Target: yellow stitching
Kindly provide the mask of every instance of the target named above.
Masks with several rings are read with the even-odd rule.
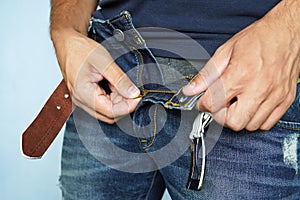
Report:
[[[143,77],[144,65],[144,61],[142,53],[135,48],[134,47],[134,51],[136,51],[139,55],[141,60],[141,64],[140,77],[140,83],[142,90],[142,95],[144,94],[144,90],[145,90],[143,82]]]
[[[139,54],[141,61],[141,67],[139,77],[140,75],[140,83],[142,91],[140,92],[142,93],[141,96],[144,97],[149,93],[156,93],[154,92],[161,93],[166,93],[171,94],[176,93],[176,91],[162,90],[148,90],[144,88],[143,78],[144,66],[144,61],[143,56],[141,52],[135,48],[134,47],[134,51],[135,51]]]
[[[170,104],[177,107],[178,106],[179,108],[180,104],[176,103],[175,104],[172,100],[180,93],[184,86],[180,88],[177,93],[176,93],[171,97],[169,101],[167,101],[164,105],[165,108],[169,108],[168,104],[169,106]],[[188,104],[195,98],[191,98],[186,104],[184,104],[185,109],[187,107],[187,103]],[[191,79],[188,83],[189,84],[195,79],[198,74],[196,75],[192,78]]]
[[[288,130],[299,131],[300,129],[300,128],[294,128],[288,127],[281,125],[274,125],[280,128],[287,129]]]
[[[162,93],[171,94],[175,94],[176,92],[177,91],[165,90],[150,90],[146,89],[143,91],[147,94],[148,93]]]
[[[146,146],[143,147],[143,149],[146,149],[152,146],[154,143],[157,133],[156,134],[157,130],[157,110],[158,106],[156,104],[155,107],[153,120],[154,122],[154,126],[153,137],[150,144]]]
[[[188,75],[183,75],[182,78],[189,79],[194,79],[192,78],[196,75],[190,74]]]
[[[180,106],[180,104],[177,104],[171,101],[175,98],[173,97],[177,96],[179,94],[182,88],[176,92],[164,105],[165,108],[168,108],[169,103],[170,104],[174,106]]]
[[[140,140],[140,142],[145,143],[149,141],[146,140]]]
[[[108,21],[108,23],[113,23],[119,20],[121,19],[119,18],[125,17],[128,21],[129,15],[130,14],[125,13],[115,19],[111,21]]]
[[[170,104],[175,107],[179,107],[180,105],[180,104],[172,102],[173,101],[167,101],[164,105],[165,108],[169,108],[169,106]]]

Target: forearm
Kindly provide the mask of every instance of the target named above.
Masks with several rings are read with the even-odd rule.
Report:
[[[94,11],[97,5],[98,0],[84,0],[86,1],[80,0],[51,0],[51,15],[50,22],[51,20],[50,28],[51,38],[55,43],[56,38],[60,36],[63,32],[74,31],[78,32],[82,34],[87,35],[87,28],[89,24],[89,20],[93,11]]]
[[[290,34],[289,36],[290,36],[296,39],[300,39],[300,14],[299,10],[300,6],[300,1],[298,0],[282,0],[279,4],[272,9],[264,18],[268,23],[277,25],[288,30]],[[284,31],[286,30],[281,30]]]
[[[300,6],[300,0],[283,0],[278,4],[261,20],[267,23],[268,28],[276,33],[278,39],[272,42],[278,43],[279,38],[283,39],[287,41],[291,41],[287,47],[291,53],[296,53],[298,58],[295,62],[298,68],[295,72],[296,77],[300,77],[300,60],[299,56],[300,48],[300,42],[299,44],[300,38],[300,14],[299,10]]]

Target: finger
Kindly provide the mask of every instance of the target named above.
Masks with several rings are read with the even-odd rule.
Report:
[[[213,113],[214,113],[225,107],[230,99],[229,97],[229,100],[226,99],[225,90],[222,79],[219,79],[211,85],[206,91],[204,95],[202,96],[198,102],[197,107],[198,105],[199,110],[208,112]]]
[[[131,99],[126,98],[120,95],[116,89],[110,84],[110,88],[112,92],[110,95],[111,96],[111,100],[113,104],[113,110],[116,116],[122,116],[130,113],[134,111],[136,107],[141,100],[141,98],[137,98]]]
[[[254,131],[258,129],[262,126],[263,122],[264,124],[268,118],[277,106],[278,107],[282,102],[282,100],[279,100],[273,92],[271,95],[263,102],[262,102],[254,116],[252,118],[247,125],[246,128],[249,131]]]
[[[268,130],[272,128],[280,119],[283,115],[287,109],[287,108],[284,104],[282,105],[281,103],[281,105],[275,108],[274,110],[266,120],[261,126],[260,129],[263,130]]]
[[[96,119],[107,123],[110,124],[116,123],[115,122],[116,120],[112,118],[107,117],[103,115],[100,113],[99,113],[94,109],[92,109],[84,104],[76,100],[75,99],[74,104],[75,104],[86,112],[91,116]]]
[[[126,98],[120,99],[118,96],[118,102],[115,104],[113,104],[113,108],[112,111],[115,119],[116,118],[122,117],[134,111],[137,105],[141,99],[142,98],[136,99],[124,99]]]
[[[259,107],[260,103],[258,102],[253,98],[249,98],[249,97],[248,93],[237,96],[237,101],[236,101],[232,104],[229,106],[225,122],[225,125],[235,131],[239,131],[245,128],[246,126],[257,111]]]
[[[219,78],[227,66],[230,60],[232,49],[230,48],[219,48],[213,56],[207,63],[199,72],[190,83],[183,88],[183,93],[188,96],[192,96],[193,95],[198,94],[206,90],[213,82]]]
[[[284,101],[276,107],[261,126],[260,129],[263,130],[268,130],[272,128],[280,119],[288,109],[293,102],[293,101],[295,98],[296,92],[292,92],[294,93],[290,93]]]
[[[129,78],[122,70],[114,61],[108,52],[104,48],[104,47],[100,45],[89,57],[90,57],[90,63],[99,70],[100,73],[115,87],[122,96],[129,98],[134,98],[138,96],[139,96],[140,92],[139,90]],[[103,58],[104,59],[99,59],[99,57]]]
[[[262,125],[267,119],[273,111],[274,107],[274,102],[266,101],[265,101],[259,108],[248,124],[247,123],[246,129],[249,131],[254,131],[260,128]],[[277,106],[276,104],[275,108]]]
[[[224,126],[227,113],[227,109],[229,108],[225,107],[223,108],[218,111],[214,113],[213,112],[213,117],[216,122],[222,126]]]
[[[81,84],[76,85],[76,92],[77,96],[74,97],[78,100],[77,101],[91,109],[94,110],[104,116],[108,118],[113,118],[112,107],[113,105],[109,95],[106,94],[105,90],[100,87],[97,83],[84,83],[83,81],[79,83]]]
[[[283,114],[282,112],[285,112],[292,103],[294,101],[296,94],[296,85],[286,87],[289,89],[286,89],[277,87],[277,90],[270,93],[269,97],[262,103],[257,112],[248,124],[246,128],[248,129],[246,130],[256,130],[261,127],[265,130],[266,128],[269,129],[278,121]],[[268,118],[270,121],[266,125],[264,128],[263,124],[268,121]],[[283,92],[286,91],[288,92]],[[276,115],[277,117],[274,116]]]

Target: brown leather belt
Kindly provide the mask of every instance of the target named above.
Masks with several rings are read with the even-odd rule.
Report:
[[[41,158],[55,138],[72,112],[73,109],[71,97],[69,93],[68,89],[64,80],[62,80],[50,97],[42,109],[34,120],[22,135],[22,150],[24,155],[29,158]]]

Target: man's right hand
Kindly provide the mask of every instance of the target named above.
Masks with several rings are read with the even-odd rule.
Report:
[[[118,119],[134,110],[140,100],[139,98],[135,99],[141,93],[138,89],[114,61],[107,50],[103,46],[84,35],[72,29],[66,29],[52,34],[52,39],[54,43],[59,64],[65,80],[72,97],[73,103],[87,112],[92,116],[104,122],[112,124]],[[98,82],[105,79],[109,82],[111,93],[107,94],[103,88],[99,87]]]

